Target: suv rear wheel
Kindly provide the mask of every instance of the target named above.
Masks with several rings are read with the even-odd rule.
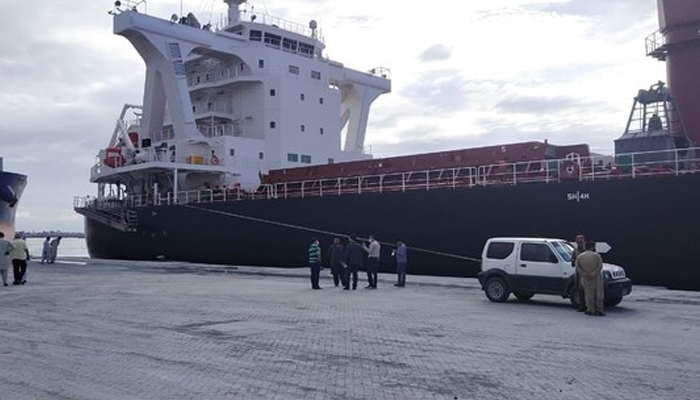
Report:
[[[491,277],[486,283],[484,288],[486,296],[490,301],[495,302],[504,302],[509,298],[510,292],[504,279],[499,277]]]

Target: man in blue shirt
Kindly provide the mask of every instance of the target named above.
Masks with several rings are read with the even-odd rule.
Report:
[[[407,260],[407,247],[400,239],[397,243],[397,249],[394,253],[397,261],[397,278],[398,282],[393,286],[400,287],[404,287],[405,285],[406,274]]]

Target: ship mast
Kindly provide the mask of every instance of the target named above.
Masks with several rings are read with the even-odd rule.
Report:
[[[240,21],[240,11],[239,6],[248,0],[223,0],[229,6],[228,13],[228,26],[232,26],[236,22]]]

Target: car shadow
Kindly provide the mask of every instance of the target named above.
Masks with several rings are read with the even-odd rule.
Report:
[[[574,309],[568,299],[562,299],[550,296],[544,296],[538,297],[536,296],[528,300],[521,300],[510,298],[503,304],[520,305],[531,307],[545,307],[555,309],[568,309],[574,312]],[[605,307],[605,314],[621,315],[632,315],[637,313],[640,311],[625,306],[624,299],[619,305],[611,307]]]

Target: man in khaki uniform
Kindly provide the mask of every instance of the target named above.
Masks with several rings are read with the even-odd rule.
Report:
[[[595,247],[595,242],[589,241],[585,245],[585,251],[576,257],[576,270],[579,275],[584,290],[587,315],[596,315],[601,316],[605,315],[603,311],[604,289],[604,284],[602,272],[603,263],[600,255],[594,251]]]

